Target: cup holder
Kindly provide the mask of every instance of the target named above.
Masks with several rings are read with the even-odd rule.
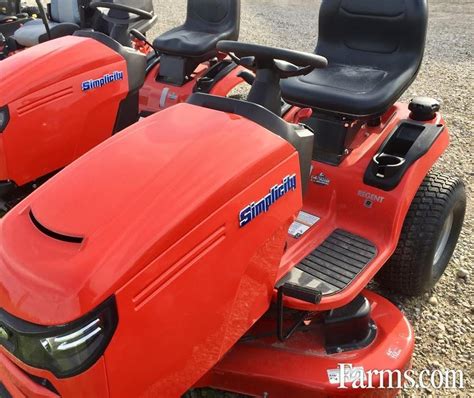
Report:
[[[382,179],[389,178],[397,174],[400,168],[405,164],[406,160],[404,158],[384,153],[380,153],[374,156],[373,160],[377,167],[376,173],[376,177]]]

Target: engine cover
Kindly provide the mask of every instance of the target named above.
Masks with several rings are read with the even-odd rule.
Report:
[[[252,325],[268,308],[290,225],[302,204],[298,154],[289,143],[259,125],[240,116],[187,104],[180,104],[142,121],[100,145],[58,174],[10,212],[0,224],[0,307],[19,318],[44,325],[62,324],[86,314],[111,295],[116,295],[119,314],[119,325],[111,345],[106,352],[107,371],[116,395],[134,387],[152,390],[130,391],[125,396],[137,396],[167,391],[173,396],[179,396],[205,373]],[[129,369],[129,375],[135,382],[131,386],[123,376],[124,349],[128,363],[143,363],[148,365]],[[135,340],[136,328],[140,330],[140,338]],[[133,339],[133,349],[127,348]]]
[[[20,186],[60,169],[96,145],[112,135],[121,101],[127,97],[129,90],[127,67],[125,59],[117,52],[96,40],[82,37],[69,36],[41,44],[16,54],[0,63],[0,108],[7,107],[9,115],[9,122],[0,136],[0,180],[11,180]]]

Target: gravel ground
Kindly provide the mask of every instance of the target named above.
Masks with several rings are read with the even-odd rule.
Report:
[[[474,396],[473,339],[474,296],[472,292],[474,279],[473,200],[474,155],[473,140],[474,122],[471,116],[474,112],[472,103],[474,67],[472,62],[473,42],[474,0],[430,0],[430,25],[424,64],[416,81],[406,94],[405,99],[418,95],[427,95],[441,100],[443,105],[442,112],[450,128],[452,143],[448,151],[436,166],[438,170],[462,177],[466,184],[468,197],[468,212],[459,244],[447,272],[435,289],[424,297],[408,299],[392,295],[388,295],[406,314],[414,326],[416,338],[416,348],[413,365],[414,369],[463,369],[466,378],[464,390],[407,391],[400,396],[467,397]],[[284,47],[298,50],[313,51],[316,40],[319,0],[242,0],[241,40],[267,45]],[[181,23],[185,16],[186,0],[155,0],[156,11],[160,19],[154,30],[148,34],[151,38]]]

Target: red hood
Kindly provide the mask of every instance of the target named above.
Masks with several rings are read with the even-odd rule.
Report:
[[[73,36],[68,36],[40,44],[20,52],[0,62],[0,107],[59,82],[88,71],[93,70],[107,64],[117,62],[122,59],[120,55],[108,47],[93,39]],[[62,65],[60,61],[68,59],[67,67]]]
[[[23,319],[44,324],[56,324],[73,320],[100,303],[187,232],[248,186],[250,182],[263,175],[293,153],[294,149],[282,139],[256,124],[238,116],[186,104],[182,104],[162,112],[143,121],[107,141],[71,165],[10,212],[0,225],[0,307]],[[82,244],[61,242],[47,236],[34,227],[29,215],[30,210],[43,226],[56,233],[85,238]],[[235,210],[236,223],[239,209]]]

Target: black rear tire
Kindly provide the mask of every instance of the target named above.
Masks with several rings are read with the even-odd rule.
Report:
[[[462,227],[466,210],[466,196],[464,184],[460,179],[448,177],[438,173],[431,173],[426,176],[417,193],[408,211],[397,248],[391,259],[383,267],[376,276],[376,280],[384,287],[397,293],[410,296],[420,295],[432,289],[446,270],[457,243]]]

